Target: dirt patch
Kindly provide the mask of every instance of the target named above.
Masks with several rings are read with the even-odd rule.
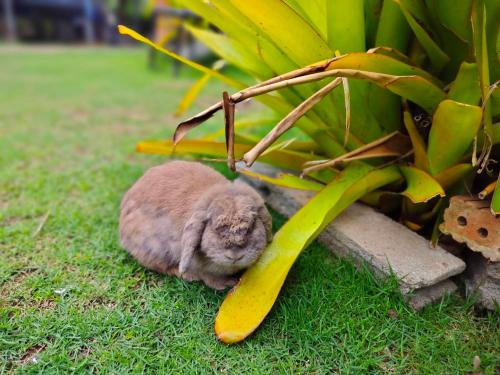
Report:
[[[30,294],[31,293],[28,289],[23,295],[14,295],[19,292],[26,279],[39,271],[39,267],[27,267],[17,271],[13,272],[12,276],[0,285],[0,299],[1,301],[0,306],[3,308],[10,308],[20,310],[21,315],[27,314],[29,308],[46,311],[53,310],[57,307],[56,301],[50,298],[39,300],[33,299]]]
[[[5,297],[9,295],[8,291],[14,289],[25,281],[27,277],[37,272],[40,269],[37,267],[25,267],[20,269],[19,269],[12,272],[10,278],[6,279],[3,283],[0,284],[0,296]]]
[[[53,310],[57,307],[57,303],[53,299],[35,300],[31,299],[27,299],[23,297],[18,297],[6,302],[3,307],[8,307],[15,308],[20,310],[23,316],[27,314],[29,308],[33,308],[39,311],[49,311]]]
[[[138,127],[139,126],[133,125],[125,125],[120,123],[116,123],[102,128],[102,131],[107,134],[109,133],[117,135],[129,135],[146,136],[148,133],[146,129]],[[148,122],[145,119],[144,122]]]
[[[0,225],[4,227],[13,226],[17,224],[21,223],[25,221],[31,220],[35,217],[31,215],[25,215],[23,216],[9,216],[4,218],[0,223]]]
[[[86,311],[98,308],[103,307],[107,310],[111,311],[115,309],[117,303],[103,296],[98,296],[86,301],[83,303],[83,307],[84,311]]]
[[[37,363],[38,361],[38,357],[42,351],[43,352],[46,349],[47,345],[45,344],[38,344],[36,345],[31,347],[23,354],[19,360],[20,365],[23,366],[29,363]]]
[[[89,113],[87,112],[89,111],[78,109],[71,111],[70,118],[73,120],[77,122],[87,122],[89,118]]]
[[[76,354],[76,355],[79,359],[83,359],[88,357],[93,351],[94,350],[93,345],[96,341],[96,340],[97,339],[93,338],[89,340],[87,344],[81,346],[78,350]]]

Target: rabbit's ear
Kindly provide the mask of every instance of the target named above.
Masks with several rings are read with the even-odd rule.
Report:
[[[180,275],[186,272],[193,257],[195,250],[199,247],[204,229],[206,225],[207,217],[206,213],[202,211],[195,211],[185,225],[183,231],[181,242],[182,251],[179,266]]]
[[[272,227],[272,218],[267,209],[263,204],[259,209],[258,214],[259,219],[261,220],[265,228],[267,241],[269,243],[271,242],[273,238]]]

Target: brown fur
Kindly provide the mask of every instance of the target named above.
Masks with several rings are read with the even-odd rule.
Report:
[[[233,285],[237,281],[233,275],[255,262],[268,241],[271,241],[271,218],[261,198],[253,189],[242,183],[232,183],[217,172],[199,163],[180,161],[173,161],[150,169],[131,187],[122,200],[120,218],[120,237],[122,245],[144,266],[158,272],[179,276],[189,281],[202,280],[210,287],[219,289]]]

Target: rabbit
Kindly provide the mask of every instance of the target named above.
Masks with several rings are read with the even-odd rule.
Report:
[[[238,273],[253,264],[272,238],[272,219],[262,199],[257,192],[245,184],[237,181],[231,182],[219,173],[201,163],[184,161],[172,161],[148,170],[124,195],[120,208],[119,231],[121,245],[145,267],[154,271],[183,278],[188,281],[200,280],[213,289],[222,289],[236,285]]]

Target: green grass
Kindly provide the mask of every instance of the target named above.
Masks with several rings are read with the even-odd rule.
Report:
[[[406,307],[393,282],[377,282],[368,271],[357,272],[351,263],[337,259],[316,243],[306,250],[292,270],[275,307],[257,332],[242,344],[228,347],[218,342],[213,333],[213,321],[225,293],[211,290],[198,283],[191,283],[145,271],[117,243],[117,220],[119,203],[123,193],[147,168],[165,159],[157,156],[134,154],[134,143],[143,138],[170,137],[175,123],[172,114],[180,97],[195,75],[186,71],[175,80],[166,72],[153,72],[146,69],[144,50],[69,49],[21,50],[0,50],[0,372],[37,373],[97,372],[102,373],[176,373],[195,374],[218,373],[243,374],[334,373],[351,374],[378,373],[461,374],[471,371],[474,355],[481,357],[483,373],[491,374],[499,370],[500,331],[498,314],[475,312],[471,301],[454,296],[417,314]],[[198,109],[214,100],[224,87],[213,82],[199,99]],[[47,213],[45,225],[37,235],[33,235]],[[275,228],[283,223],[283,219],[274,214]],[[207,127],[221,126],[220,119],[214,119]]]

